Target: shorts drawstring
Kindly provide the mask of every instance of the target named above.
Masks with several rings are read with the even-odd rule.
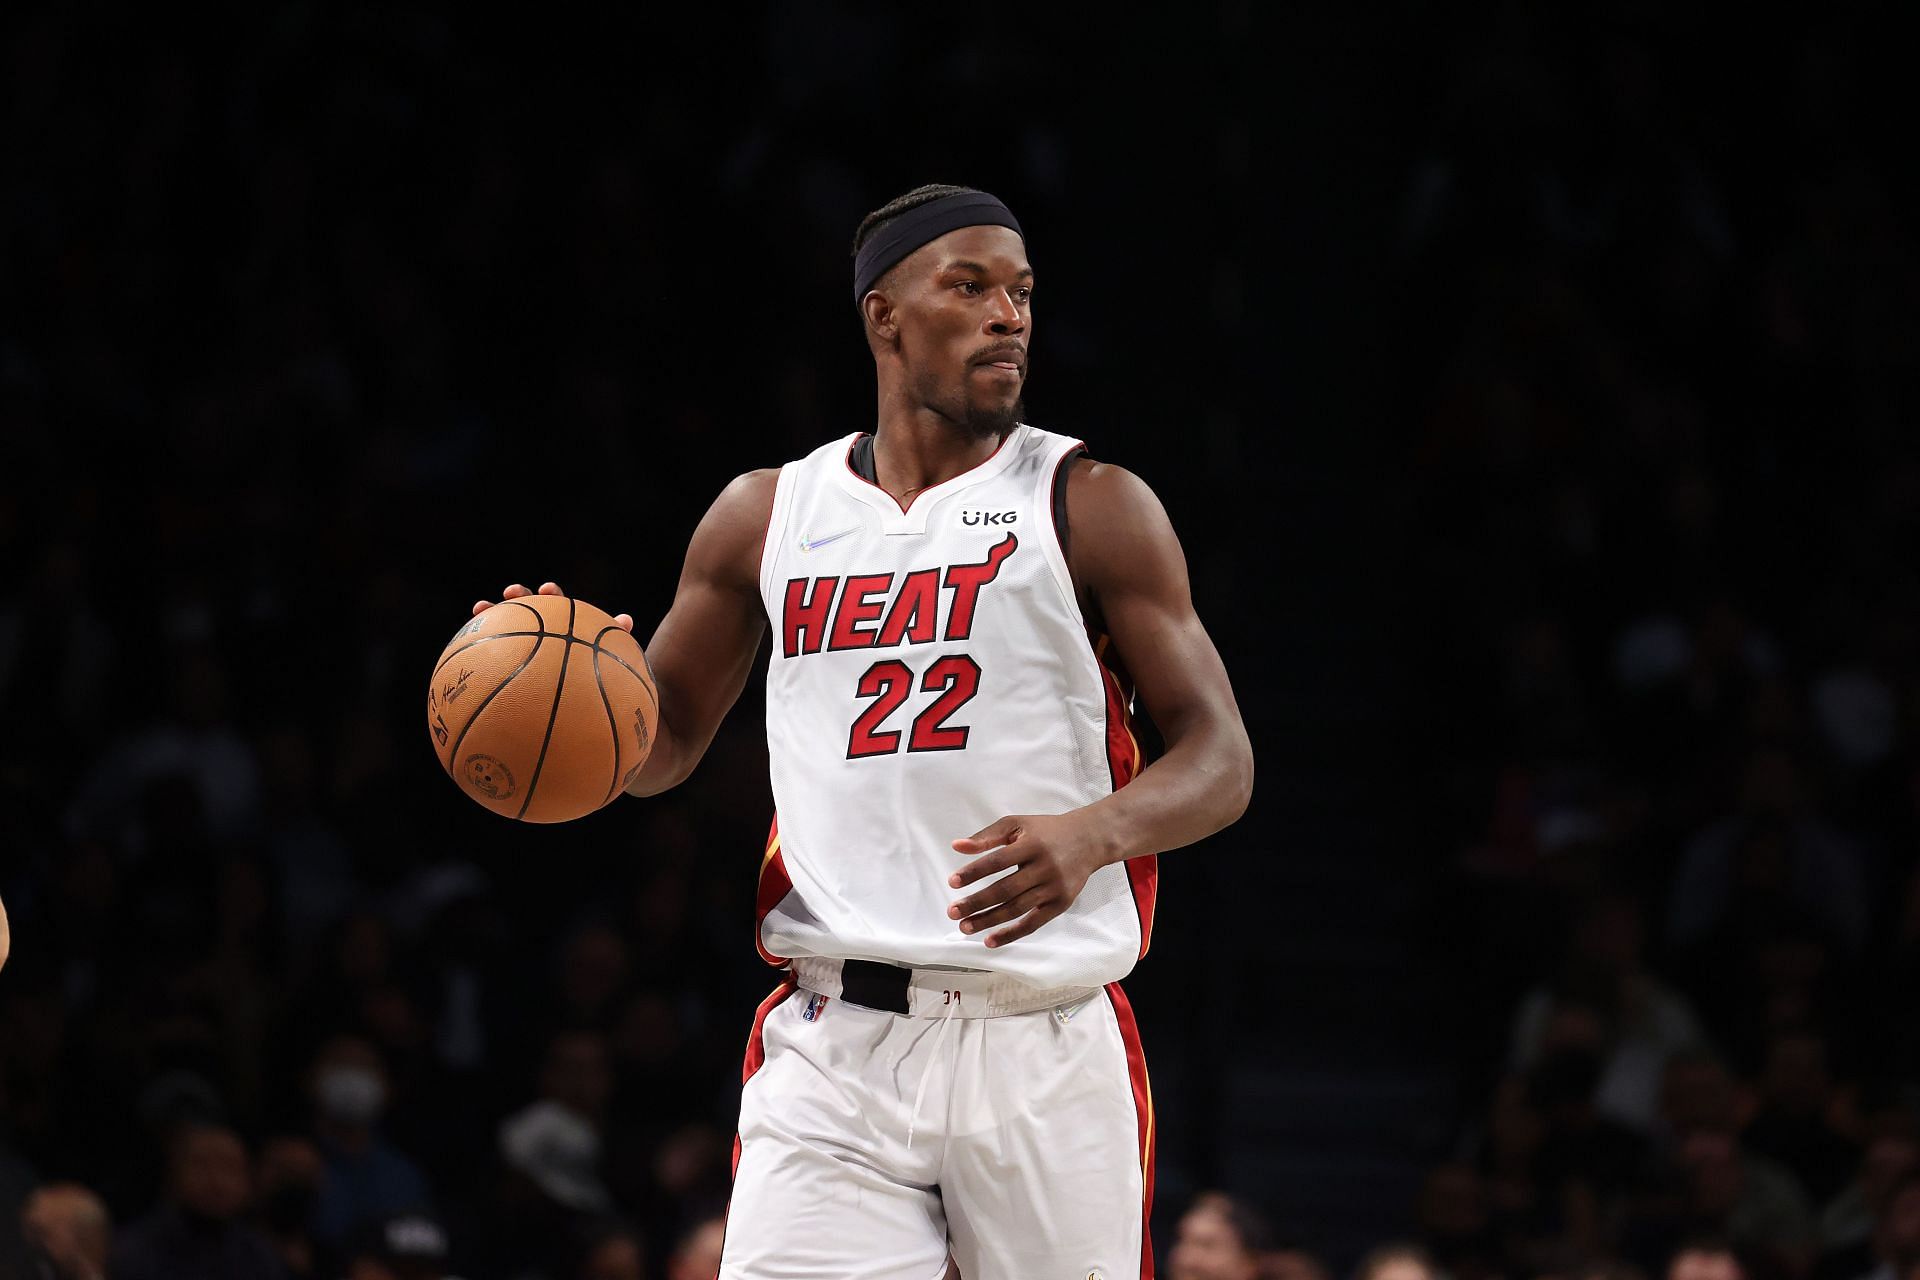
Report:
[[[932,1057],[924,1067],[909,1120],[906,1146],[911,1150],[919,1112],[923,1102],[927,1086],[938,1060],[940,1049],[959,1004],[959,992],[949,993],[945,1012],[936,1031]],[[952,1073],[950,1073],[950,1090],[952,1082]]]

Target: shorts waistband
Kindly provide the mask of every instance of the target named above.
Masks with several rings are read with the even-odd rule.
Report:
[[[796,957],[789,963],[798,987],[864,1007],[911,1017],[996,1017],[1051,1009],[1085,1000],[1100,991],[1097,987],[1036,988],[1015,978],[989,972],[939,969],[919,969],[865,960],[845,960],[822,957]]]

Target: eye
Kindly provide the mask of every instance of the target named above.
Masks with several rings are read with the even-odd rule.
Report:
[[[1024,286],[1018,288],[1014,291],[1017,300],[1023,303],[1030,302],[1032,297],[1032,288]]]
[[[967,296],[976,296],[980,291],[980,286],[978,282],[973,280],[961,280],[955,287]]]

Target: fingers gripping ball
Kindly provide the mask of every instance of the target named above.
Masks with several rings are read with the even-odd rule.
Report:
[[[442,652],[431,676],[427,714],[429,732],[442,766],[465,793],[486,808],[510,818],[543,823],[570,821],[602,807],[619,794],[643,765],[651,749],[658,716],[658,694],[639,643],[603,611],[583,601],[560,596],[532,595],[494,605],[463,626]]]

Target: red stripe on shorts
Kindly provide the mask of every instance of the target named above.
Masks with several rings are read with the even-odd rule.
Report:
[[[1154,1280],[1154,1259],[1150,1236],[1150,1221],[1154,1184],[1154,1119],[1150,1088],[1143,1047],[1130,1004],[1117,982],[1108,984],[1105,989],[1113,1007],[1126,1053],[1129,1076],[1135,1100],[1143,1184],[1141,1260],[1140,1280]]]
[[[773,991],[757,1008],[748,1040],[743,1063],[742,1076],[743,1087],[764,1064],[765,1052],[763,1029],[767,1016],[798,988],[790,977]],[[736,1176],[742,1148],[741,1139],[736,1131],[733,1147],[731,1173]]]

